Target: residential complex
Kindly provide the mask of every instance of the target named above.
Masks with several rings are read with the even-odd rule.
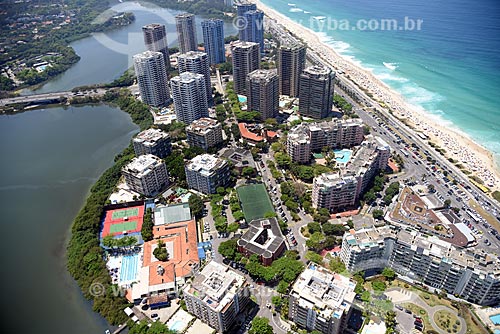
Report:
[[[260,63],[260,59],[259,44],[257,43],[241,41],[236,41],[231,46],[232,58],[233,72],[234,90],[237,94],[246,95],[247,93],[247,75],[255,70],[259,69]]]
[[[201,22],[205,52],[208,54],[209,61],[211,65],[223,63],[226,61],[225,53],[224,38],[224,21],[220,19],[209,19]]]
[[[189,51],[196,51],[198,47],[197,40],[196,28],[195,19],[195,15],[188,13],[182,13],[175,16],[176,28],[177,34],[180,53],[185,53]]]
[[[159,158],[150,154],[146,154],[135,158],[127,165],[122,170],[122,174],[124,175],[126,183],[132,190],[146,196],[152,196],[156,194],[169,184],[168,173],[164,162]]]
[[[208,57],[206,53],[197,51],[191,51],[181,54],[177,57],[179,74],[189,72],[204,75],[206,93],[208,104],[211,105],[213,104],[212,91],[210,76],[210,66]]]
[[[142,27],[144,42],[147,50],[157,52],[161,52],[163,55],[166,69],[168,70],[170,67],[170,60],[169,55],[167,38],[165,25],[156,23],[152,23],[154,24],[149,24]]]
[[[356,231],[352,230],[344,235],[340,256],[349,271],[356,272],[362,270],[390,267],[399,274],[408,278],[425,284],[430,287],[440,289],[476,304],[483,305],[494,305],[500,303],[500,265],[497,264],[495,256],[481,251],[471,251],[455,247],[450,243],[442,240],[435,236],[427,236],[409,228],[403,229],[393,226],[386,226],[379,228],[364,229]]]
[[[338,163],[340,170],[337,172],[325,173],[314,178],[312,194],[312,203],[314,208],[326,208],[333,212],[337,212],[354,207],[359,200],[361,195],[367,188],[369,184],[377,172],[386,168],[390,154],[390,148],[382,139],[370,137],[352,152],[345,154],[353,154],[351,158],[342,166]]]
[[[348,148],[361,144],[364,138],[364,130],[362,121],[358,119],[343,120],[335,119],[331,121],[315,123],[303,123],[296,126],[290,130],[287,139],[287,152],[294,161],[301,163],[309,163],[312,152],[320,152],[326,147],[331,149]]]
[[[274,118],[278,115],[279,107],[279,91],[278,76],[275,70],[256,70],[248,74],[247,79],[247,107],[248,111],[252,111],[259,112],[261,120],[265,120],[269,118]]]
[[[176,116],[178,121],[188,124],[202,117],[208,117],[208,105],[206,93],[206,83],[204,75],[189,72],[185,72],[173,78],[170,81]]]
[[[154,107],[158,107],[163,106],[169,102],[170,98],[168,86],[167,72],[163,52],[146,51],[144,52],[133,56],[135,73],[136,74],[141,98],[143,102]]]
[[[254,254],[258,255],[259,259],[263,265],[269,266],[275,260],[281,256],[284,252],[286,250],[285,239],[282,233],[278,222],[276,218],[270,218],[266,219],[258,219],[250,221],[248,230],[237,240],[238,251],[248,257]]]
[[[230,171],[229,164],[224,160],[216,157],[216,156],[208,154],[203,154],[195,157],[185,165],[186,178],[189,188],[193,189],[205,194],[211,194],[216,193],[217,187],[224,187],[228,184],[230,176]]]
[[[210,148],[218,145],[223,142],[222,129],[222,125],[215,120],[210,118],[201,118],[194,121],[187,127],[186,126],[187,141],[190,146],[194,146],[199,147],[206,151]]]
[[[243,41],[258,43],[260,47],[260,51],[263,52],[264,48],[264,13],[259,10],[252,10],[244,12],[242,17],[245,24],[243,28],[239,30],[239,39]]]
[[[279,79],[279,89],[280,95],[286,95],[292,97],[299,97],[299,87],[300,77],[305,67],[306,55],[306,48],[303,44],[295,43],[291,45],[282,45],[278,50],[278,61],[277,67]]]
[[[192,283],[184,288],[184,299],[189,312],[221,333],[226,331],[231,327],[239,313],[243,311],[249,300],[250,294],[248,290],[245,277],[224,265],[211,260],[194,279]]]
[[[355,296],[354,290],[356,283],[348,278],[339,274],[330,272],[326,269],[315,264],[310,264],[308,268],[298,277],[292,288],[289,300],[289,310],[288,317],[292,321],[299,327],[309,331],[317,331],[324,334],[335,334],[342,333],[350,314]]]
[[[136,156],[147,154],[151,154],[156,156],[160,158],[164,158],[171,153],[171,140],[169,134],[164,132],[159,129],[150,128],[146,130],[139,133],[133,140],[133,145]]]
[[[335,73],[327,67],[321,66],[314,66],[304,69],[300,77],[299,92],[299,111],[302,116],[317,119],[328,118],[331,114],[333,103],[334,85]]]

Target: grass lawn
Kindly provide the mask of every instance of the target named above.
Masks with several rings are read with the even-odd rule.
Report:
[[[395,279],[390,285],[389,287],[398,287],[417,293],[428,305],[432,307],[440,305],[446,306],[452,309],[456,309],[449,300],[442,298],[434,294],[422,290],[417,287],[408,284],[399,280]]]
[[[442,310],[441,311],[437,311],[434,315],[434,320],[439,327],[443,330],[447,331],[449,333],[456,333],[460,330],[461,324],[460,326],[460,322],[456,316],[448,311]]]
[[[237,192],[246,221],[249,222],[252,220],[260,218],[264,218],[265,214],[269,212],[275,212],[272,204],[265,187],[263,184],[250,184],[237,188]]]
[[[434,330],[430,322],[429,317],[426,311],[422,308],[412,303],[404,303],[402,306],[407,309],[412,311],[412,313],[418,316],[423,319],[422,320],[424,325],[424,331],[433,330]]]
[[[472,312],[466,305],[460,305],[460,309],[458,314],[465,319],[466,323],[467,330],[466,331],[467,334],[489,334],[488,330],[484,328],[484,327],[477,318]]]

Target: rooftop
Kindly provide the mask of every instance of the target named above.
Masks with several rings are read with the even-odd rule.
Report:
[[[320,315],[327,319],[334,317],[339,318],[343,314],[344,310],[348,309],[353,302],[355,296],[354,289],[357,283],[344,276],[332,272],[324,268],[311,263],[308,268],[302,273],[293,285],[292,295],[299,299],[298,303],[303,307],[311,309],[315,308]]]
[[[203,75],[201,74],[194,73],[190,72],[184,72],[180,74],[179,75],[172,78],[171,81],[177,83],[189,83],[198,80],[205,80]]]
[[[145,154],[147,155],[142,155],[133,159],[130,163],[123,168],[123,171],[133,174],[140,178],[147,174],[151,172],[151,170],[155,168],[164,162],[159,158],[155,156],[150,154]]]
[[[276,70],[271,70],[257,69],[248,74],[248,79],[254,81],[259,81],[268,82],[278,77]]]
[[[159,207],[155,208],[154,213],[154,221],[155,225],[161,225],[187,221],[192,219],[189,205],[186,203],[181,204],[177,204]]]
[[[188,52],[181,54],[180,54],[176,57],[179,59],[186,59],[193,60],[205,57],[207,57],[207,53],[199,51],[188,51]]]
[[[236,41],[231,43],[231,48],[234,49],[236,48],[241,49],[249,49],[254,48],[254,47],[259,45],[258,43],[243,41],[237,40],[239,41]]]
[[[163,139],[169,138],[170,137],[168,133],[166,133],[159,129],[158,129],[151,128],[146,130],[139,133],[133,140],[135,142],[139,142],[147,146],[150,146]]]
[[[196,171],[204,175],[208,176],[228,163],[225,160],[218,158],[214,155],[208,154],[202,154],[193,158],[185,167],[189,170]]]
[[[276,218],[270,218],[268,219],[259,219],[253,220],[249,223],[249,227],[248,229],[237,242],[239,246],[243,247],[253,253],[266,258],[272,258],[274,253],[278,250],[285,240],[283,235],[282,235],[280,227]]]
[[[190,293],[206,303],[209,307],[218,312],[224,309],[227,305],[231,303],[238,290],[244,286],[246,280],[245,277],[236,272],[224,265],[218,263],[214,261],[210,261],[194,279],[191,285],[190,285],[185,288],[185,292]]]
[[[151,51],[148,50],[141,53],[137,54],[133,56],[133,59],[137,59],[144,60],[154,57],[163,57],[163,54],[159,52]]]
[[[316,66],[311,66],[304,69],[303,73],[321,77],[321,78],[325,78],[329,76],[332,72],[332,70],[328,68],[329,67],[314,65]]]
[[[216,120],[209,118],[201,118],[199,119],[194,121],[189,125],[187,126],[186,131],[192,132],[196,132],[201,134],[205,134],[211,130],[219,125],[219,124]]]

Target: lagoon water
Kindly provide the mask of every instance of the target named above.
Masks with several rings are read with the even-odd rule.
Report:
[[[74,218],[83,204],[90,188],[104,170],[112,165],[114,156],[125,148],[138,128],[127,114],[118,109],[103,105],[60,107],[28,111],[21,114],[0,117],[0,155],[2,159],[0,166],[0,192],[2,241],[0,245],[2,274],[0,281],[4,301],[2,309],[2,333],[15,333],[92,334],[103,333],[107,326],[103,318],[93,312],[90,303],[84,299],[77,285],[66,270],[65,245]]]
[[[322,40],[333,47],[337,52],[371,71],[380,79],[404,96],[406,100],[444,125],[465,133],[494,153],[499,164],[500,155],[500,109],[498,99],[500,95],[500,2],[492,0],[471,2],[466,0],[437,0],[433,1],[419,0],[318,0],[293,3],[289,0],[262,0],[265,4],[316,32]],[[398,30],[394,31],[380,30],[368,31],[342,30],[340,24],[344,19],[355,25],[358,19],[397,19],[399,23],[404,23],[405,18],[423,21],[420,31]]]

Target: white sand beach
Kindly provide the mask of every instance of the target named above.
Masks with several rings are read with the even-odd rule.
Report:
[[[306,28],[274,10],[257,0],[251,0],[270,18],[275,20],[284,26],[293,34],[305,41],[310,48],[337,70],[343,71],[345,76],[368,91],[373,95],[374,100],[382,102],[391,109],[398,118],[404,118],[414,126],[416,130],[428,135],[430,140],[446,150],[446,156],[457,160],[468,170],[483,180],[485,184],[492,190],[500,190],[500,174],[494,162],[493,154],[480,145],[471,140],[467,135],[445,127],[434,120],[427,114],[406,102],[403,97],[377,78],[370,72],[358,66],[348,59],[337,54],[333,48],[323,43],[315,32]]]

